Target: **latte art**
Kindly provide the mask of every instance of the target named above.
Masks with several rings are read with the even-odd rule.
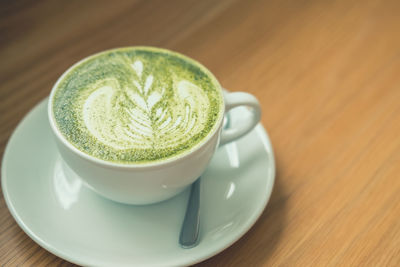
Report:
[[[110,161],[138,163],[161,160],[183,154],[199,144],[215,127],[216,123],[222,116],[222,98],[218,83],[204,67],[178,54],[162,50],[145,48],[128,48],[105,52],[80,63],[66,74],[58,85],[53,105],[54,113],[59,129],[71,143],[84,152],[96,157]]]
[[[165,98],[166,91],[165,86],[153,88],[154,75],[150,74],[146,77],[142,77],[143,63],[138,60],[131,66],[140,80],[134,80],[131,88],[115,88],[112,81],[109,85],[104,85],[92,92],[86,100],[83,107],[83,117],[85,125],[91,134],[103,143],[117,149],[150,149],[154,147],[162,149],[187,141],[194,135],[200,132],[204,127],[201,122],[207,121],[207,113],[201,112],[208,109],[209,103],[207,95],[197,85],[185,80],[178,81],[173,89],[176,98],[174,103],[164,104],[169,101]]]

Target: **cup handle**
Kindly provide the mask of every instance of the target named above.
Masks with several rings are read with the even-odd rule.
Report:
[[[236,126],[231,128],[223,129],[221,133],[220,142],[220,146],[233,141],[243,136],[252,130],[257,124],[260,120],[261,116],[261,108],[259,103],[257,99],[252,95],[247,93],[241,92],[234,92],[232,93],[227,93],[224,95],[225,105],[225,114],[229,112],[232,109],[240,106],[244,106],[249,107],[252,114],[251,119],[247,120],[247,119],[240,122],[240,126]]]

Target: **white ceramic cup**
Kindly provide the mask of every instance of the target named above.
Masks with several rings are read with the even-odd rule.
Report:
[[[261,110],[259,103],[253,95],[242,92],[224,93],[224,114],[239,106],[248,106],[251,118],[240,123],[238,127],[223,129],[223,119],[218,121],[219,127],[198,147],[187,154],[172,160],[160,161],[144,165],[138,164],[121,164],[98,159],[79,150],[66,140],[57,127],[53,112],[52,106],[55,89],[62,76],[54,86],[49,98],[48,115],[51,128],[55,138],[58,149],[63,159],[67,164],[87,186],[99,194],[109,199],[126,204],[149,204],[162,201],[175,196],[196,180],[205,170],[218,146],[236,140],[251,131],[260,120]]]

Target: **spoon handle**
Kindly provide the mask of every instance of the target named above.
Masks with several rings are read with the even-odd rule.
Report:
[[[192,184],[188,203],[185,216],[181,230],[180,236],[179,238],[179,242],[182,248],[191,248],[197,245],[199,235],[200,201],[200,184],[201,176]]]

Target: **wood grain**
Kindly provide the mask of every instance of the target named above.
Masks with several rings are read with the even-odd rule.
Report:
[[[42,99],[48,95],[53,84],[65,69],[81,58],[108,48],[132,45],[151,45],[164,47],[184,53],[200,61],[216,74],[223,86],[233,91],[247,91],[257,96],[263,107],[262,123],[268,129],[275,150],[277,163],[277,178],[271,201],[259,220],[247,234],[232,246],[216,256],[197,265],[198,266],[400,266],[400,2],[396,0],[336,1],[311,0],[233,1],[117,1],[44,1],[1,1],[0,6],[0,152],[2,156],[9,136],[23,116]],[[17,225],[0,197],[0,266],[72,266],[37,246]]]

